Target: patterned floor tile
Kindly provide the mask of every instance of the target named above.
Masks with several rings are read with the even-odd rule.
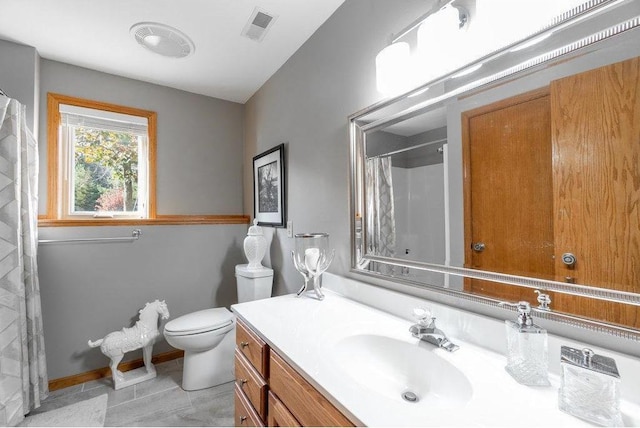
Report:
[[[174,388],[181,385],[182,379],[182,368],[175,364],[165,364],[156,366],[157,374],[156,378],[140,383],[135,385],[135,398],[137,399],[166,390]]]
[[[191,404],[187,393],[178,387],[172,389],[160,392],[107,409],[107,413],[105,422],[105,426],[146,426],[151,419],[151,424],[155,424],[162,420],[169,418],[177,411],[191,408]]]
[[[95,397],[106,393],[108,396],[108,407],[115,406],[130,401],[134,399],[134,392],[133,388],[127,388],[116,391],[111,387],[104,385],[98,386],[87,391],[78,392],[73,394],[64,394],[56,398],[44,400],[39,408],[33,411],[36,413],[40,413],[59,408]]]
[[[113,389],[111,378],[105,378],[70,387],[53,392],[33,414],[62,407],[107,393],[109,397],[105,426],[234,426],[234,381],[207,389],[186,392],[181,389],[183,362],[179,359],[155,365],[158,373],[156,378],[117,391]]]

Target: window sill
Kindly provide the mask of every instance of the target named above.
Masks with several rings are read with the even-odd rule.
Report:
[[[149,225],[196,225],[219,224],[249,224],[250,220],[249,216],[241,215],[160,215],[152,219],[124,219],[102,218],[80,219],[59,219],[39,218],[38,223],[38,227],[74,227],[89,226],[93,227],[98,226],[126,226]]]

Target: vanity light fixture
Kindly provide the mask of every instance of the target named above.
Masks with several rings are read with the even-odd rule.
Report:
[[[407,42],[396,42],[386,47],[377,54],[376,59],[376,82],[378,91],[384,94],[396,94],[401,93],[411,88],[413,84],[412,79],[408,79],[406,75],[411,71],[411,58],[410,47]]]
[[[130,32],[139,44],[150,51],[162,56],[173,58],[183,58],[192,54],[195,50],[195,46],[192,40],[184,33],[174,28],[164,24],[152,22],[141,22],[133,25],[130,29]]]
[[[460,67],[468,62],[465,46],[466,27],[469,15],[464,9],[451,6],[446,6],[436,13],[429,16],[420,24],[417,33],[417,65],[420,75],[429,80],[436,77],[444,75]]]
[[[456,69],[455,64],[464,60],[456,60],[462,50],[455,48],[462,42],[462,30],[466,28],[469,21],[469,14],[464,8],[452,5],[450,0],[443,8],[440,3],[434,8],[400,31],[396,36],[392,36],[391,44],[380,51],[376,58],[376,81],[378,91],[386,95],[396,95],[415,87],[420,83],[442,74],[447,70]],[[409,43],[400,40],[417,29],[417,51],[412,55]]]

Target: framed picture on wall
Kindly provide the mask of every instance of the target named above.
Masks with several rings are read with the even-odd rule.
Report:
[[[284,143],[277,146],[258,155],[253,158],[254,205],[254,218],[258,220],[258,224],[265,226],[284,227],[286,222],[286,197],[285,174],[284,151]]]

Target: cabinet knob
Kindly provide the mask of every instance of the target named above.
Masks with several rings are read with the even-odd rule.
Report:
[[[241,387],[245,385],[247,382],[247,380],[245,379],[239,379],[239,382]]]
[[[243,349],[249,346],[249,343],[247,342],[241,342],[240,345],[242,349],[243,347]]]
[[[240,424],[242,424],[247,420],[247,416],[240,416],[240,419],[239,417]]]

